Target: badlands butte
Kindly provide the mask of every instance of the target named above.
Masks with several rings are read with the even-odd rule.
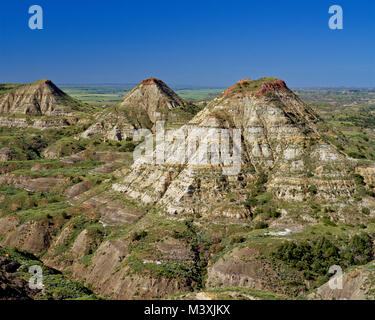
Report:
[[[117,103],[102,107],[81,102],[66,94],[49,80],[42,80],[27,84],[0,84],[0,276],[1,282],[0,299],[331,299],[375,299],[374,241],[375,237],[375,163],[365,155],[356,157],[346,152],[354,144],[289,89],[284,81],[275,78],[247,79],[239,81],[213,100],[194,103],[181,98],[161,80],[150,78],[141,82]],[[166,162],[159,164],[133,160],[133,150],[145,142],[133,140],[134,129],[147,129],[152,133],[156,133],[157,121],[164,121],[166,130],[175,129],[185,133],[194,128],[203,128],[207,135],[212,128],[229,129],[232,153],[234,128],[240,131],[240,169],[233,175],[224,174],[223,165],[209,162],[205,165]],[[28,265],[41,265],[46,275],[45,291],[31,290],[26,285]],[[331,275],[328,270],[334,265],[340,266],[344,273],[342,290],[332,290],[328,284]],[[166,148],[166,155],[175,152]],[[211,160],[215,153],[209,152],[208,156]]]

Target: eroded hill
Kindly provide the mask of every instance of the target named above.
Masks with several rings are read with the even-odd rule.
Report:
[[[81,136],[86,138],[96,135],[105,139],[121,141],[128,138],[132,139],[134,129],[144,128],[155,131],[155,121],[162,120],[167,122],[169,126],[177,126],[181,125],[192,118],[199,109],[198,107],[191,103],[182,99],[161,80],[154,78],[150,78],[142,81],[134,89],[127,93],[121,101],[113,106],[111,106],[97,115],[97,122],[88,128]]]
[[[228,89],[198,113],[156,79],[146,80],[126,95],[121,103],[97,113],[92,123],[72,125],[64,129],[31,132],[46,139],[33,159],[10,160],[5,157],[9,150],[3,150],[4,158],[0,168],[0,245],[17,248],[33,253],[47,265],[82,281],[100,296],[117,299],[194,298],[292,299],[302,297],[329,280],[329,263],[341,265],[344,270],[360,264],[370,263],[374,258],[375,208],[375,165],[370,161],[353,159],[334,144],[320,128],[327,124],[279,79],[265,78],[257,80],[244,79]],[[130,139],[133,128],[144,128],[156,131],[157,120],[165,121],[165,129],[177,128],[164,143],[163,162],[142,161],[143,157],[134,162],[133,151],[137,144]],[[182,162],[172,142],[178,140],[188,145],[190,141],[196,147]],[[232,165],[233,150],[240,150],[240,170],[227,175],[225,169]],[[218,132],[228,132],[228,150],[215,147]],[[30,128],[14,128],[4,133],[18,138],[30,132]],[[201,162],[200,144],[213,146]],[[153,153],[154,160],[161,156],[160,148]],[[234,140],[236,129],[239,134],[239,145]],[[223,158],[224,151],[229,151],[228,158]]]

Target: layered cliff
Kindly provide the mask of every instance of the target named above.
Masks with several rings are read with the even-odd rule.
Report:
[[[57,147],[45,149],[45,157],[62,159],[44,161],[29,166],[11,161],[13,156],[9,149],[2,150],[5,162],[2,167],[0,198],[0,245],[15,246],[38,255],[49,266],[68,273],[74,279],[84,280],[97,294],[114,299],[150,299],[174,297],[177,292],[181,298],[289,298],[304,295],[321,284],[319,276],[324,277],[327,272],[320,264],[339,251],[342,258],[354,248],[347,248],[354,235],[360,231],[372,234],[375,229],[374,166],[370,161],[356,161],[331,144],[321,130],[322,120],[278,78],[263,78],[258,80],[244,79],[233,85],[194,116],[180,117],[189,107],[157,79],[146,80],[130,92],[120,103],[97,114],[97,122],[84,133],[84,137],[99,136],[109,140],[128,140],[135,128],[148,128],[156,133],[154,137],[146,136],[139,146],[141,151],[151,140],[154,150],[134,159],[132,151],[116,152],[130,141],[117,142],[82,139],[93,143],[89,149],[63,158]],[[290,263],[299,259],[299,250],[285,251],[290,255],[284,261],[273,254],[284,243],[302,243],[309,257],[308,266],[296,267]],[[356,282],[349,279],[348,285],[358,288],[370,278],[370,274]],[[321,247],[313,244],[324,236],[337,246],[328,246],[324,240]],[[343,269],[356,264],[355,260],[341,260]],[[322,298],[336,297],[322,287]],[[74,130],[74,138],[65,143],[73,143],[80,140]],[[366,262],[374,259],[369,250]],[[175,114],[179,121],[171,121]]]
[[[81,103],[70,97],[61,90],[50,80],[40,80],[28,84],[16,85],[1,85],[0,89],[0,114],[7,115],[13,115],[17,114],[30,115],[63,116],[69,115],[72,111],[76,111],[83,107]]]
[[[80,136],[87,138],[94,135],[100,135],[107,139],[120,141],[132,136],[134,129],[145,128],[145,129],[154,130],[154,125],[157,120],[163,120],[167,122],[171,125],[180,125],[186,121],[191,119],[197,111],[197,107],[181,98],[161,80],[154,78],[149,78],[139,83],[134,89],[127,93],[120,102],[97,115],[97,121]]]
[[[320,121],[317,115],[288,88],[283,80],[272,78],[265,78],[253,81],[244,79],[228,89],[194,117],[189,123],[180,128],[178,132],[173,134],[187,145],[192,141],[198,145],[196,151],[189,155],[183,153],[184,162],[176,164],[176,145],[164,142],[165,160],[162,164],[146,163],[150,161],[136,161],[130,172],[118,183],[114,184],[113,189],[145,203],[154,203],[168,213],[177,214],[184,212],[190,214],[199,212],[199,214],[235,218],[247,218],[253,215],[256,205],[247,203],[252,196],[258,196],[255,186],[260,184],[265,187],[263,193],[269,193],[267,197],[288,201],[299,201],[318,198],[327,201],[353,196],[357,191],[357,186],[351,175],[353,171],[353,164],[351,160],[322,137],[317,127]],[[233,141],[234,129],[240,131],[240,145],[236,146],[241,152],[240,170],[234,174],[225,174],[223,170],[225,166],[224,156],[233,157],[232,143],[229,147],[229,156],[223,154],[223,150],[216,146],[207,150],[207,161],[199,163],[193,160],[200,157],[199,145],[214,146],[216,137],[224,128]],[[158,151],[153,154],[154,161]]]

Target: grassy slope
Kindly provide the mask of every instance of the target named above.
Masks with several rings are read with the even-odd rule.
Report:
[[[43,282],[44,288],[43,292],[38,293],[35,298],[39,300],[64,300],[68,299],[73,300],[88,300],[99,299],[91,290],[87,288],[81,283],[77,281],[71,280],[58,271],[47,267],[36,257],[29,253],[23,252],[14,248],[10,248],[0,247],[0,256],[4,256],[21,264],[21,265],[17,271],[18,278],[28,281],[32,275],[28,271],[30,266],[38,265],[42,268],[43,274]]]
[[[33,220],[43,220],[54,224],[56,234],[64,226],[71,224],[77,228],[75,236],[84,228],[92,229],[95,234],[101,235],[100,241],[122,237],[131,239],[135,232],[146,231],[145,235],[131,245],[127,265],[135,272],[147,272],[168,277],[192,277],[197,288],[204,284],[205,259],[208,253],[212,253],[211,261],[215,261],[232,251],[235,247],[246,246],[259,249],[264,256],[269,257],[284,239],[267,235],[268,230],[258,229],[248,225],[213,224],[197,217],[195,221],[201,225],[196,231],[182,222],[163,219],[152,211],[135,225],[103,228],[96,219],[89,218],[94,213],[79,206],[68,207],[65,197],[58,193],[51,192],[46,194],[30,192],[7,186],[1,186],[0,193],[4,198],[0,206],[1,215],[14,214],[24,221]],[[68,128],[59,130],[48,130],[41,133],[36,130],[22,129],[2,129],[0,140],[1,146],[13,146],[20,153],[19,160],[2,163],[1,167],[10,167],[9,172],[21,175],[64,177],[69,181],[65,187],[87,179],[97,179],[97,193],[108,189],[109,184],[104,180],[111,179],[112,175],[94,176],[87,172],[101,164],[90,160],[73,165],[64,165],[58,160],[44,160],[40,158],[40,153],[46,146],[58,142],[63,144],[65,155],[84,149],[123,151],[127,142],[119,143],[105,143],[98,140],[72,140],[72,136],[84,129]],[[346,151],[353,147],[361,156],[372,159],[372,135],[368,131],[374,127],[371,105],[367,104],[359,107],[345,107],[348,115],[343,122],[340,106],[322,105],[314,105],[317,111],[337,130],[343,130],[344,137],[348,135],[351,139],[344,139],[342,143]],[[324,209],[313,203],[308,210],[313,215],[322,215],[321,223],[313,227],[307,227],[300,232],[291,234],[288,238],[297,242],[314,240],[324,236],[337,245],[344,246],[353,235],[362,231],[372,235],[375,231],[374,221],[365,226],[337,224],[333,225],[324,220]],[[141,262],[145,259],[155,259],[154,243],[159,239],[161,233],[200,245],[201,265],[167,263],[160,266]],[[234,288],[218,288],[214,293],[221,297],[228,297],[227,291],[241,291],[242,296],[262,294]],[[365,149],[356,147],[357,141],[352,137],[363,136],[362,129],[370,139],[361,138],[360,143],[368,143]],[[60,254],[66,253],[74,240],[73,236],[69,244],[59,249]],[[30,168],[36,164],[43,165],[44,169],[31,172]],[[264,212],[259,215],[265,220],[277,219]],[[281,202],[275,203],[268,199],[268,206],[284,206]],[[131,203],[121,198],[125,205],[137,207],[137,204]],[[82,260],[89,263],[92,256],[91,252]],[[325,277],[315,279],[313,285],[317,286]],[[264,298],[276,298],[273,296],[263,295]],[[300,208],[295,208],[297,218]],[[39,139],[45,142],[41,146]]]

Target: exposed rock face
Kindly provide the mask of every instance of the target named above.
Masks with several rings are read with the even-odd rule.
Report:
[[[284,294],[291,294],[291,292],[285,292],[287,286],[282,286],[281,283],[291,281],[302,280],[301,276],[291,270],[286,272],[275,265],[270,264],[270,262],[263,261],[259,258],[259,254],[255,249],[247,248],[237,248],[228,255],[224,257],[208,268],[207,284],[207,288],[224,287],[247,287],[262,290],[268,290]],[[298,295],[298,292],[293,293]],[[303,290],[301,286],[300,290]]]
[[[70,119],[69,120],[62,118],[48,119],[35,119],[31,120],[23,118],[16,118],[9,116],[7,117],[0,117],[0,127],[17,128],[31,128],[40,130],[53,129],[58,129],[64,127],[69,126],[75,122]]]
[[[40,253],[42,250],[47,249],[50,245],[51,240],[51,236],[49,232],[48,227],[38,222],[28,222],[17,227],[10,233],[7,236],[3,243],[5,246],[21,248],[19,249],[30,252],[36,254]]]
[[[366,183],[367,187],[373,191],[375,191],[375,163],[373,164],[361,165],[356,167],[356,173],[360,174],[363,178],[365,183]]]
[[[107,296],[113,299],[151,299],[160,298],[173,293],[181,291],[188,291],[189,287],[186,283],[186,279],[178,279],[153,276],[147,273],[143,274],[131,273],[129,269],[124,263],[128,254],[128,242],[124,239],[120,239],[112,241],[104,241],[95,252],[91,261],[90,266],[86,266],[80,263],[78,259],[87,252],[91,245],[92,241],[88,235],[87,230],[83,230],[75,240],[69,252],[72,260],[64,259],[60,262],[59,257],[43,259],[45,263],[58,269],[71,270],[73,278],[80,279],[84,279],[87,284],[92,283],[95,291],[102,296]],[[67,227],[59,235],[49,251],[53,253],[53,249],[68,241],[73,231]],[[185,248],[178,248],[177,253],[183,260],[187,253]]]
[[[71,111],[67,104],[71,104],[74,101],[48,79],[35,82],[20,86],[15,89],[0,95],[0,113],[5,114],[19,114],[42,115],[46,115],[57,116],[66,115]]]
[[[156,120],[162,119],[166,120],[169,111],[175,108],[187,106],[188,103],[182,99],[162,81],[154,78],[151,78],[144,80],[135,88],[127,94],[119,104],[120,108],[128,110],[131,115],[135,115],[133,124],[138,128],[143,127],[147,127],[151,128],[150,125],[155,123]]]
[[[55,187],[61,185],[65,182],[65,179],[60,178],[48,177],[35,178],[12,174],[4,174],[0,176],[0,184],[6,184],[16,186],[14,187],[25,189],[31,191],[35,191],[48,192]]]
[[[65,195],[69,197],[69,198],[73,198],[80,194],[89,190],[93,185],[94,184],[90,181],[84,181],[70,187],[65,191]]]
[[[0,151],[0,161],[8,161],[12,160],[13,156],[12,150],[10,148],[6,147],[5,148],[1,148]]]
[[[78,259],[81,258],[86,255],[93,246],[92,247],[92,242],[87,229],[85,229],[78,235],[73,244],[71,250],[74,259]]]
[[[0,184],[6,184],[32,191],[63,193],[72,207],[47,220],[26,220],[10,214],[0,218],[0,243],[38,254],[45,263],[93,286],[96,293],[114,299],[145,299],[164,298],[171,294],[193,290],[224,290],[230,297],[239,297],[233,288],[243,288],[242,297],[253,298],[250,290],[268,291],[290,297],[305,293],[309,283],[300,272],[284,263],[277,263],[268,256],[272,247],[298,231],[304,231],[304,225],[317,223],[320,216],[311,210],[310,204],[322,204],[321,212],[325,217],[345,220],[347,206],[352,206],[360,216],[364,206],[369,212],[364,219],[368,219],[375,214],[375,201],[363,192],[358,201],[358,174],[363,177],[362,192],[365,184],[368,192],[375,184],[375,170],[372,164],[359,166],[329,143],[318,131],[319,120],[315,113],[290,90],[282,80],[268,78],[254,81],[245,79],[232,86],[177,131],[172,141],[181,140],[188,146],[192,141],[197,148],[190,153],[182,164],[174,162],[173,158],[180,155],[178,148],[163,141],[165,160],[162,164],[148,163],[143,156],[129,169],[129,154],[91,149],[64,157],[57,146],[44,149],[44,158],[60,158],[62,163],[73,165],[88,159],[105,163],[81,175],[81,169],[75,178],[35,178],[11,173],[18,164],[2,164]],[[176,114],[176,120],[187,105],[159,80],[151,78],[144,81],[127,95],[121,103],[97,115],[97,122],[84,132],[82,136],[102,135],[104,139],[123,140],[131,136],[135,128],[155,129],[159,120],[170,121]],[[221,161],[225,150],[212,148],[216,132],[229,132],[229,153],[232,158],[232,148],[240,150],[241,159],[238,173],[226,175],[224,170],[229,166]],[[322,287],[320,293],[322,297],[369,297],[361,291],[371,276],[361,277],[354,281],[354,276],[346,282],[355,294],[337,295]],[[278,218],[262,216],[267,211],[260,211],[248,200],[254,195],[272,199],[266,204],[280,210]],[[54,169],[54,162],[44,161],[31,166],[31,172]],[[202,160],[198,149],[205,144],[210,146],[206,162],[188,162],[192,160]],[[263,219],[270,225],[271,231],[253,230],[256,222]],[[185,296],[204,299],[212,297],[210,292],[196,292]],[[235,133],[233,129],[240,130],[240,144],[232,143]],[[9,160],[8,150],[0,150],[0,154]],[[337,206],[336,211],[322,211],[329,206]],[[154,159],[163,152],[158,149],[153,154]],[[254,189],[255,185],[263,188],[257,195]],[[90,174],[104,175],[86,180]],[[78,183],[67,188],[73,181]]]
[[[279,79],[276,80],[268,82],[263,82],[262,84],[262,88],[258,91],[255,93],[262,95],[264,95],[269,92],[271,93],[275,90],[279,90],[288,89],[285,82]]]
[[[134,127],[129,121],[128,117],[119,111],[115,107],[110,113],[106,110],[97,116],[98,121],[96,122],[81,134],[81,137],[85,138],[89,138],[95,135],[103,135],[104,140],[109,140],[120,141],[124,140],[128,137],[131,137],[134,129]]]
[[[121,267],[121,263],[127,254],[127,245],[123,240],[118,240],[113,242],[109,241],[104,242],[97,250],[92,260],[92,266],[88,272],[79,268],[75,269],[74,275],[78,277],[84,276],[87,283],[93,283],[95,288],[101,295],[110,294],[112,299],[132,299],[136,298],[151,299],[160,298],[173,292],[186,291],[190,289],[185,283],[184,279],[180,280],[176,279],[171,279],[160,277],[153,277],[147,274],[129,274],[129,269],[125,266]]]
[[[334,288],[340,282],[337,282],[337,277],[332,279],[333,285],[331,289],[329,282],[321,286],[313,293],[308,296],[309,299],[338,300],[375,300],[375,262],[373,261],[367,265],[358,267],[344,273],[342,277],[342,288]]]
[[[120,102],[97,116],[98,121],[86,130],[81,136],[87,138],[93,135],[103,135],[105,139],[120,141],[132,136],[134,129],[141,128],[145,128],[153,130],[156,120],[165,120],[173,123],[177,123],[183,119],[180,117],[191,119],[193,110],[189,109],[192,105],[181,98],[162,81],[154,78],[150,78],[143,81],[126,95]]]
[[[210,139],[210,129],[241,129],[241,171],[235,175],[222,175],[222,164],[195,165],[188,162],[183,165],[174,165],[166,160],[162,165],[145,164],[143,160],[135,162],[130,173],[125,176],[122,182],[113,185],[113,189],[145,203],[155,203],[163,208],[167,213],[178,214],[183,212],[234,218],[246,218],[249,213],[242,204],[246,199],[246,187],[254,184],[262,171],[269,177],[265,182],[268,191],[273,193],[279,199],[299,201],[312,195],[325,199],[333,200],[342,197],[351,197],[355,191],[356,185],[349,173],[353,165],[346,156],[322,138],[317,128],[318,116],[290,90],[282,80],[270,78],[253,81],[245,78],[227,90],[222,95],[211,102],[186,125],[179,130],[186,144],[191,140],[197,141],[191,130],[201,129],[201,138]],[[166,154],[175,155],[177,151],[171,146],[166,146]],[[190,156],[189,160],[199,157],[198,151]],[[219,156],[211,150],[209,157]],[[230,191],[232,198],[227,198]]]
[[[17,278],[16,270],[21,266],[18,262],[9,259],[5,257],[0,257],[0,300],[28,300],[33,298],[40,290],[31,290],[27,281]]]
[[[1,238],[5,239],[9,232],[13,231],[16,227],[18,225],[19,219],[15,217],[7,216],[8,217],[4,217],[0,218],[0,238]]]
[[[83,205],[88,206],[95,209],[100,215],[100,221],[103,225],[108,226],[118,226],[129,225],[134,223],[144,215],[144,211],[140,210],[124,207],[122,201],[113,200],[109,197],[103,194],[92,196],[89,191],[80,193],[68,201],[73,204],[79,203]]]

